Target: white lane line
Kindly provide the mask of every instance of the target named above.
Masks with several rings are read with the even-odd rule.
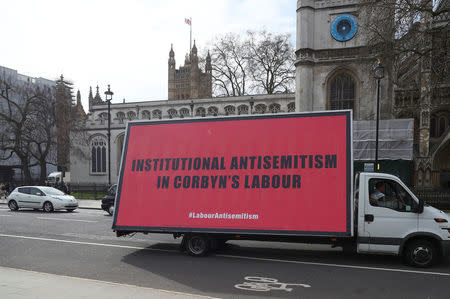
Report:
[[[11,215],[0,215],[0,217],[9,217],[13,215]]]
[[[340,264],[323,263],[313,262],[308,262],[288,260],[275,259],[265,258],[258,258],[254,257],[242,256],[228,255],[216,254],[215,256],[230,258],[241,259],[253,260],[273,262],[287,263],[308,265],[327,266],[331,267],[346,268],[358,269],[383,271],[396,272],[408,273],[417,274],[423,274],[445,276],[450,276],[450,273],[438,272],[429,272],[425,271],[409,270],[390,268],[372,267],[364,266],[360,266]]]
[[[0,266],[0,269],[19,271],[27,273],[43,275],[51,277],[59,277],[84,281],[110,285],[115,286],[130,287],[149,290],[178,295],[186,296],[190,296],[199,298],[220,299],[219,297],[214,297],[195,294],[176,291],[161,289],[156,288],[146,287],[135,285],[111,282],[93,279],[64,275],[59,275],[48,273],[30,270],[15,268]]]
[[[89,242],[75,241],[59,239],[58,239],[35,237],[24,236],[18,235],[0,234],[0,237],[7,237],[23,239],[37,240],[44,241],[56,242],[65,243],[75,244],[86,245],[100,246],[107,247],[119,248],[132,249],[146,250],[151,251],[174,252],[174,250],[172,250],[156,249],[138,246],[120,245],[113,244],[99,243]]]
[[[217,254],[213,256],[221,257],[239,259],[255,260],[257,261],[274,262],[309,265],[324,266],[342,268],[347,268],[367,270],[372,270],[394,272],[408,273],[415,274],[421,274],[443,276],[450,276],[450,273],[438,272],[429,272],[425,271],[409,270],[390,268],[371,267],[350,265],[340,264],[320,263],[314,262],[307,262],[290,260],[286,260],[265,258],[260,258],[244,256],[226,255],[221,254]],[[135,249],[152,251],[171,252],[175,252],[175,250],[171,250],[157,249],[138,246],[119,245],[111,244],[88,242],[65,240],[59,239],[45,238],[16,235],[4,234],[0,234],[0,237],[5,237],[46,241],[65,243],[110,247],[116,248]]]
[[[58,218],[44,217],[36,217],[37,219],[48,220],[66,221],[75,221],[80,222],[95,223],[99,221],[87,220],[71,219]]]

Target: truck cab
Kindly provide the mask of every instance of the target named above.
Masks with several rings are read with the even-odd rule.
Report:
[[[355,232],[357,239],[357,251],[363,253],[375,253],[399,255],[403,257],[405,261],[414,266],[423,267],[430,266],[439,260],[444,254],[448,253],[450,246],[450,228],[448,215],[441,211],[426,204],[415,196],[403,182],[396,176],[380,173],[360,173],[355,176],[355,199],[357,215],[357,226]]]

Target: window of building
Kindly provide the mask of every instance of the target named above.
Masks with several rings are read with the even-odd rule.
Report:
[[[235,113],[235,107],[231,105],[229,105],[224,108],[226,115],[234,115]]]
[[[445,117],[440,117],[439,119],[439,123],[438,136],[436,137],[439,137],[443,135],[446,129],[446,121]]]
[[[288,112],[295,112],[295,102],[290,102],[292,103],[289,103],[287,107],[288,107]]]
[[[133,111],[129,111],[127,114],[127,116],[129,120],[132,120],[136,119],[136,113]]]
[[[179,115],[178,114],[177,110],[176,110],[172,108],[168,110],[168,114],[170,119],[175,118]]]
[[[255,113],[258,114],[264,114],[266,112],[267,106],[263,104],[259,104],[255,106]]]
[[[204,116],[206,116],[206,112],[205,108],[201,107],[198,107],[196,110],[196,116],[206,117]]]
[[[279,113],[281,109],[281,106],[279,104],[275,103],[270,105],[269,106],[269,111],[272,113]]]
[[[212,106],[208,108],[208,115],[217,116],[218,114],[218,108],[214,106]]]
[[[248,114],[249,110],[248,106],[246,105],[242,105],[238,106],[238,115],[244,114]]]
[[[160,119],[162,118],[162,114],[161,110],[157,109],[155,111],[154,109],[152,113],[153,119]]]
[[[100,124],[102,124],[102,125],[107,123],[108,119],[108,114],[106,113],[101,113],[99,116]]]
[[[143,112],[142,110],[142,119],[148,119],[148,121],[151,117],[151,115],[149,111],[148,110],[144,110]]]
[[[355,97],[355,82],[349,73],[342,72],[337,74],[332,77],[329,83],[329,107],[331,110],[348,109],[354,109]]]
[[[125,115],[123,112],[118,112],[116,115],[119,122],[119,124],[123,124],[124,123]]]
[[[104,138],[100,137],[96,137],[92,139],[91,144],[91,172],[94,173],[106,173],[106,142]]]
[[[432,117],[430,120],[430,136],[433,137],[437,137],[437,131],[436,133],[437,126],[437,122],[436,118]]]
[[[185,108],[181,108],[180,111],[180,118],[182,118],[189,117],[190,115],[189,109]]]

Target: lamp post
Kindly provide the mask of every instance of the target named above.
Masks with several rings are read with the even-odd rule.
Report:
[[[254,102],[253,97],[251,97],[249,102],[250,104],[250,114],[254,114],[253,113],[252,110],[253,112],[253,108]]]
[[[111,161],[110,157],[111,153],[110,145],[111,133],[111,120],[110,107],[113,94],[113,93],[110,89],[110,85],[108,85],[108,89],[109,90],[105,91],[105,98],[107,102],[108,108],[108,130],[107,134],[108,142],[108,187],[112,186],[111,185]]]
[[[378,63],[374,70],[374,77],[377,81],[377,92],[376,113],[376,133],[375,164],[375,172],[379,172],[378,157],[378,153],[379,133],[379,110],[380,86],[380,82],[384,77],[384,68],[381,63],[381,58],[378,58]]]
[[[191,115],[192,119],[194,116],[193,109],[194,111],[194,104],[193,100],[192,99],[190,103]]]

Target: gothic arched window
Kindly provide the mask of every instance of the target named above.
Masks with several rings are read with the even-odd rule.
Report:
[[[231,105],[229,105],[224,108],[226,115],[234,115],[235,113],[235,107]]]
[[[148,119],[148,121],[151,117],[150,112],[148,110],[144,110],[143,112],[142,110],[142,119]]]
[[[295,102],[290,102],[292,103],[289,103],[287,107],[288,107],[288,112],[295,112]]]
[[[206,112],[205,108],[201,107],[200,107],[196,109],[196,116],[200,116],[204,117],[206,116]]]
[[[438,135],[437,137],[443,136],[441,135],[444,133],[446,129],[446,121],[445,117],[440,117],[439,122]]]
[[[275,103],[274,103],[270,105],[269,106],[269,111],[272,113],[279,113],[281,109],[281,106],[279,104]]]
[[[157,109],[155,110],[153,110],[152,115],[154,119],[160,119],[162,118],[162,114],[161,110]]]
[[[247,105],[241,105],[239,106],[238,107],[238,115],[244,114],[248,114],[249,109]]]
[[[91,140],[91,172],[97,174],[102,173],[106,173],[106,147],[107,147],[105,139],[102,137],[97,136]]]
[[[430,120],[430,136],[433,137],[437,137],[437,131],[436,133],[437,125],[437,121],[435,117],[432,117]]]
[[[180,116],[180,118],[190,117],[189,116],[190,114],[189,109],[185,108],[181,108],[179,112]]]
[[[344,72],[340,72],[332,77],[329,82],[329,106],[330,110],[350,109],[354,110],[355,98],[355,82],[350,74]]]
[[[218,108],[214,106],[212,106],[208,108],[208,115],[217,116],[218,114]]]
[[[119,124],[123,124],[124,123],[125,115],[123,112],[119,112],[116,114],[118,121],[119,119]]]
[[[133,120],[136,119],[136,113],[132,111],[129,111],[127,114],[127,116],[129,120]]]
[[[99,119],[101,124],[105,124],[108,120],[108,114],[106,113],[102,113],[99,115]]]
[[[258,114],[264,114],[266,112],[267,106],[264,104],[259,104],[255,106],[255,112]]]
[[[176,110],[172,108],[168,110],[168,114],[170,119],[175,118],[179,115],[178,114],[177,110]]]

